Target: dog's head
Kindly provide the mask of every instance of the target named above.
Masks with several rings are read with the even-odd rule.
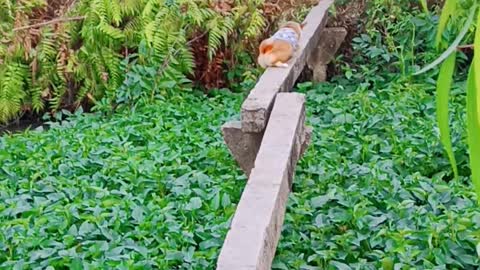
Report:
[[[281,28],[288,28],[293,29],[297,34],[299,38],[303,29],[306,24],[307,23],[299,23],[292,21],[288,21],[281,25]]]

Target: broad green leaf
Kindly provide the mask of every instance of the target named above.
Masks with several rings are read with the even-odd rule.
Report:
[[[139,206],[135,206],[133,209],[132,214],[132,216],[137,223],[141,223],[144,219],[144,212],[143,208]]]
[[[83,222],[78,231],[78,234],[82,236],[86,236],[89,233],[95,229],[94,225],[93,225],[87,221],[86,221],[84,222]]]
[[[325,224],[326,216],[324,214],[320,214],[316,216],[315,221],[315,225],[320,228],[321,226],[322,228]]]
[[[369,215],[364,218],[368,221],[368,226],[373,229],[374,228],[378,226],[382,223],[386,221],[387,220],[387,216],[383,215],[377,217]]]
[[[184,253],[177,251],[167,251],[166,255],[165,260],[170,260],[174,261],[176,260],[180,261],[183,260],[184,256],[185,256]]]
[[[477,17],[476,28],[474,44],[474,56],[473,63],[474,67],[477,72],[480,72],[480,12],[478,12]],[[476,96],[477,98],[477,102],[476,100],[477,106],[477,118],[480,119],[480,94],[477,92]],[[475,78],[475,82],[477,91],[480,89],[480,76],[476,76]]]
[[[437,117],[437,122],[440,132],[440,139],[446,151],[452,167],[454,174],[455,178],[458,178],[458,173],[457,164],[453,150],[452,145],[450,133],[449,116],[449,94],[453,79],[453,74],[455,69],[456,53],[454,52],[449,56],[441,66],[439,75],[437,81],[436,107]]]
[[[351,270],[352,268],[348,266],[348,265],[338,261],[331,261],[330,264],[336,268],[334,269],[343,270]]]
[[[440,18],[438,26],[437,31],[435,42],[437,49],[440,45],[442,40],[442,36],[447,24],[450,17],[450,16],[454,14],[456,8],[456,4],[457,0],[446,0],[443,7]]]
[[[384,258],[382,261],[382,269],[385,270],[393,270],[394,268],[394,263],[392,259],[393,258]]]
[[[224,195],[223,193],[222,200],[221,204],[223,208],[229,207],[231,203],[231,200],[229,195],[225,193]]]
[[[217,239],[214,238],[212,239],[201,242],[199,246],[200,250],[206,250],[215,247],[220,247],[222,242]]]
[[[470,166],[472,174],[471,176],[474,187],[477,194],[477,200],[480,200],[480,126],[479,117],[477,113],[477,97],[480,93],[476,87],[475,80],[476,72],[474,66],[475,65],[471,65],[467,81],[467,138],[469,150],[470,158]]]
[[[191,198],[189,203],[186,208],[188,210],[194,210],[198,209],[202,207],[202,202],[201,198],[197,197],[192,197],[194,198]]]
[[[73,236],[77,236],[78,235],[78,231],[76,225],[74,225],[76,224],[72,225],[68,231],[68,235],[69,234]]]
[[[273,262],[272,267],[272,269],[288,270],[289,270],[288,266],[285,263],[281,262]]]
[[[311,204],[313,208],[320,208],[324,206],[331,199],[329,195],[321,195],[323,196],[318,196],[314,198],[311,199]]]
[[[220,192],[216,192],[215,196],[213,198],[210,203],[210,208],[211,206],[212,210],[216,210],[215,211],[219,209],[220,205]]]
[[[70,264],[69,269],[74,270],[82,270],[83,268],[82,263],[80,259],[76,258],[75,260],[74,258]]]

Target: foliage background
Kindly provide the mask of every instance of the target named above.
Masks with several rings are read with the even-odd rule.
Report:
[[[305,0],[293,5],[288,1],[236,0],[115,0],[111,1],[97,0],[0,0],[0,79],[0,122],[4,123],[23,115],[35,116],[46,111],[54,113],[63,109],[73,111],[82,105],[84,110],[89,110],[93,104],[113,108],[129,99],[134,103],[138,102],[139,94],[150,97],[170,91],[181,91],[192,87],[208,89],[224,87],[254,80],[259,71],[251,66],[257,52],[256,42],[275,27],[277,21],[292,17],[297,11],[312,5],[315,1]],[[128,93],[139,81],[135,74],[145,77],[155,77],[149,93]],[[65,20],[58,23],[51,23],[60,18]],[[132,71],[134,76],[125,75]]]
[[[295,182],[294,194],[290,198],[286,219],[273,269],[477,269],[479,265],[480,217],[476,195],[472,186],[468,159],[466,125],[466,78],[472,55],[470,51],[458,52],[458,64],[451,93],[450,120],[452,127],[453,151],[458,162],[460,177],[456,179],[440,141],[436,117],[436,78],[439,72],[438,67],[416,78],[410,75],[438,57],[434,39],[439,16],[408,5],[410,1],[372,1],[365,8],[365,32],[352,38],[352,47],[334,63],[344,76],[334,77],[330,83],[316,86],[308,83],[298,86],[299,91],[307,93],[308,120],[314,128],[313,146],[301,161]],[[450,24],[443,38],[450,40],[455,37],[457,29]],[[471,34],[465,42],[473,41]]]
[[[97,110],[111,112],[112,105],[117,107],[114,113],[83,114],[80,109],[72,115],[68,110],[54,112],[54,120],[47,131],[33,131],[0,137],[0,250],[0,269],[209,269],[213,268],[245,180],[223,143],[219,130],[224,122],[237,116],[244,95],[212,90],[209,98],[192,91],[187,75],[173,71],[184,66],[167,55],[155,60],[156,53],[143,31],[134,50],[119,49],[120,75],[125,77],[120,86],[110,91],[106,83],[103,95],[92,95]],[[435,120],[435,90],[438,67],[418,78],[409,75],[437,57],[434,43],[437,15],[423,12],[417,2],[376,0],[366,5],[366,1],[337,1],[337,15],[349,10],[359,11],[353,17],[340,19],[337,24],[347,23],[356,34],[349,37],[351,42],[333,64],[331,82],[323,85],[301,84],[297,90],[307,93],[308,120],[314,128],[313,144],[300,163],[273,269],[477,269],[479,264],[480,214],[471,185],[465,134],[465,90],[466,68],[471,60],[471,52],[459,53],[459,62],[453,85],[451,115],[453,148],[459,168],[460,177],[456,180],[440,142]],[[248,77],[248,56],[244,60],[238,59],[233,70],[225,73],[227,78]],[[188,30],[193,35],[181,40],[192,47],[201,48],[195,42],[208,43],[209,35]],[[264,16],[270,21],[268,12],[280,7],[264,4]],[[31,61],[21,55],[17,58],[29,69]],[[445,39],[453,38],[454,28],[446,30]],[[72,22],[65,27],[83,27],[83,22]],[[215,52],[224,52],[230,49],[222,45]],[[171,75],[157,77],[159,69]],[[291,15],[302,16],[303,9],[298,11]],[[116,42],[105,42],[107,49]],[[288,8],[289,1],[278,2]],[[178,41],[173,30],[172,43]],[[91,31],[100,31],[98,23]],[[248,83],[237,87],[249,89]],[[172,15],[182,8],[174,7]],[[93,14],[92,21],[101,17]],[[193,62],[198,65],[194,51]],[[203,51],[208,60],[208,49]]]

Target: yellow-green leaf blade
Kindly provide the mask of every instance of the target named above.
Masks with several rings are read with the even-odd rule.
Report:
[[[473,63],[474,67],[477,72],[480,72],[480,12],[478,12],[477,16],[477,20],[475,36],[474,45],[474,54]],[[477,91],[476,99],[477,98],[476,102],[477,104],[477,119],[480,119],[480,95]],[[476,90],[480,89],[480,76],[476,76],[475,78]]]
[[[452,146],[450,133],[449,118],[449,99],[450,89],[452,84],[455,67],[456,53],[454,52],[445,60],[441,66],[437,83],[436,107],[437,119],[437,123],[439,127],[440,133],[440,139],[446,151],[454,173],[455,178],[459,177],[458,176],[458,172],[457,165],[455,157]]]
[[[449,19],[451,15],[453,15],[455,11],[456,7],[456,1],[458,0],[446,0],[444,5],[442,11],[439,21],[439,25],[438,25],[435,43],[437,48],[438,48],[440,44],[442,39],[442,35],[445,29]]]
[[[475,78],[476,71],[474,65],[471,65],[470,70],[467,81],[467,136],[470,158],[471,177],[477,195],[477,199],[480,203],[480,127],[479,118],[477,112],[477,102],[479,93],[479,89],[476,87]]]
[[[419,0],[420,3],[425,14],[429,15],[429,11],[428,7],[427,0]]]

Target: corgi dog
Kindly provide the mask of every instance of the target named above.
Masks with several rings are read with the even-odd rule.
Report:
[[[280,67],[284,68],[288,67],[287,61],[291,59],[298,48],[298,44],[301,36],[301,33],[306,23],[300,23],[289,21],[282,25],[278,31],[271,37],[261,42],[259,49],[259,55],[257,61],[262,68],[273,67]]]

